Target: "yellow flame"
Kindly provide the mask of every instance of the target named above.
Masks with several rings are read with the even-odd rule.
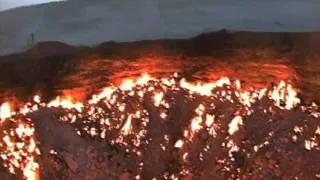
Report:
[[[198,117],[193,118],[191,122],[191,131],[193,134],[200,130],[202,127],[201,125],[202,121],[202,117],[196,116]]]
[[[139,85],[146,85],[151,79],[152,81],[152,79],[149,74],[145,73],[143,73],[141,77],[137,79],[136,84]]]
[[[89,100],[89,104],[95,104],[101,100],[105,98],[106,100],[110,100],[112,95],[114,91],[114,88],[110,87],[106,87],[100,94],[96,95],[95,94],[93,95],[91,100]]]
[[[226,77],[224,77],[220,78],[218,81],[217,79],[216,86],[218,87],[222,87],[224,85],[230,85],[231,84],[230,79]]]
[[[61,99],[59,95],[56,99],[50,102],[49,102],[47,106],[50,107],[61,107],[67,109],[75,109],[79,112],[81,112],[83,107],[83,104],[79,102],[73,103],[70,96],[65,97],[67,98]]]
[[[38,163],[35,162],[32,156],[31,159],[29,161],[26,165],[26,166],[23,170],[23,174],[26,178],[28,180],[38,180],[39,178],[38,170],[39,166]]]
[[[132,124],[131,123],[132,117],[131,113],[130,115],[128,115],[127,121],[126,121],[121,130],[121,132],[125,135],[131,134],[130,133],[132,129]]]
[[[295,89],[289,84],[287,84],[283,81],[281,81],[277,87],[273,89],[274,90],[270,92],[270,99],[274,100],[276,106],[282,109],[286,109],[289,110],[295,107],[300,103],[300,99],[297,97],[297,93]],[[283,107],[281,106],[281,102],[285,103],[285,107]]]
[[[238,80],[236,80],[235,83],[236,87],[238,90],[241,89],[241,82]]]
[[[214,83],[206,83],[204,84],[198,83],[195,85],[191,83],[188,83],[185,79],[181,79],[180,82],[180,86],[183,88],[187,89],[192,92],[195,93],[200,93],[198,94],[203,95],[210,96],[212,94],[212,90],[216,87]]]
[[[228,132],[231,136],[232,135],[239,130],[239,126],[243,124],[242,117],[240,116],[235,116],[232,120],[230,124],[229,123],[229,128]]]
[[[156,93],[154,97],[154,105],[157,107],[159,107],[163,98],[164,95],[163,92],[158,92],[160,93]]]
[[[3,140],[6,144],[9,148],[10,147],[14,146],[14,144],[11,140],[9,136],[8,135],[4,137]]]
[[[291,109],[295,107],[296,105],[300,103],[300,99],[297,97],[297,93],[290,84],[287,87],[286,105],[286,109],[290,110]]]
[[[205,106],[203,104],[199,104],[199,105],[195,110],[195,111],[197,115],[197,116],[192,119],[191,124],[191,131],[192,133],[190,134],[194,134],[199,131],[202,127],[202,121],[203,123],[202,115],[204,114]]]
[[[198,104],[200,105],[196,108],[195,112],[200,116],[203,115],[205,108],[206,107],[202,104]]]
[[[17,134],[19,138],[21,138],[23,134],[25,128],[23,124],[19,124],[17,128],[15,129],[16,133]]]
[[[207,127],[211,127],[214,122],[214,120],[215,116],[213,115],[206,114],[208,115],[206,115],[206,119],[205,123]]]
[[[170,79],[170,80],[166,78],[162,78],[161,80],[162,84],[166,85],[167,86],[172,86],[175,82],[175,80],[174,79]]]
[[[182,141],[181,139],[177,141],[174,146],[176,148],[182,148],[183,144],[184,144],[183,139]]]
[[[261,99],[262,99],[263,96],[265,96],[267,89],[268,88],[264,88],[260,90],[259,93],[258,98]]]
[[[120,90],[125,91],[129,91],[133,89],[134,85],[134,83],[132,79],[127,79],[122,82],[122,83],[119,87]]]
[[[6,102],[2,104],[0,108],[0,116],[2,121],[4,121],[6,119],[11,117],[11,108],[9,103],[7,102]]]
[[[35,95],[33,99],[33,101],[37,103],[41,103],[41,97],[39,95]]]

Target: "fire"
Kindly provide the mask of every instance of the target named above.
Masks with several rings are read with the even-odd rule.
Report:
[[[265,96],[267,89],[268,88],[264,88],[260,90],[259,93],[258,98],[260,99]]]
[[[133,80],[129,79],[126,79],[126,81],[125,79],[119,87],[120,90],[124,91],[128,91],[132,90],[133,86],[134,88],[134,84]]]
[[[292,85],[288,84],[287,89],[286,104],[286,109],[288,109],[288,110],[293,108],[298,104],[301,102],[299,98],[297,96],[297,92],[293,89]]]
[[[74,103],[72,102],[72,98],[69,96],[68,96],[65,98],[61,99],[59,95],[55,100],[52,101],[47,104],[47,107],[61,107],[65,109],[75,109],[79,112],[83,111],[82,110],[83,104],[79,102]]]
[[[305,149],[307,150],[311,150],[316,146],[319,144],[315,142],[310,140],[305,140]]]
[[[174,147],[178,148],[182,148],[183,144],[184,144],[183,140],[179,139],[181,140],[179,140],[175,143]]]
[[[218,81],[217,79],[216,86],[221,87],[224,85],[230,85],[231,84],[230,79],[226,77],[224,77],[220,78]],[[240,82],[239,81],[238,86],[240,86]]]
[[[7,102],[6,102],[2,104],[0,108],[0,112],[1,120],[4,121],[6,119],[11,117],[11,108],[9,103]]]
[[[18,112],[12,112],[10,104],[6,102],[1,105],[0,110],[1,121],[7,123],[13,123],[11,129],[5,130],[1,138],[0,145],[1,151],[0,156],[4,162],[5,166],[13,173],[20,171],[26,179],[39,179],[39,165],[37,162],[37,157],[40,153],[37,140],[34,135],[35,130],[31,120],[26,118],[28,114],[36,111],[41,107],[52,108],[50,107],[60,108],[66,112],[59,120],[70,123],[79,122],[80,126],[77,132],[79,135],[88,134],[108,141],[113,144],[119,143],[125,146],[134,145],[132,150],[139,158],[142,152],[137,148],[142,144],[148,144],[150,140],[145,140],[150,115],[147,109],[143,106],[145,94],[149,94],[153,95],[152,102],[157,110],[157,116],[166,119],[170,122],[172,115],[169,111],[175,107],[180,108],[168,92],[176,93],[181,90],[186,94],[185,98],[189,101],[193,101],[197,97],[201,97],[201,102],[195,101],[197,106],[192,110],[189,118],[183,126],[181,130],[182,137],[177,137],[178,140],[174,143],[174,147],[182,151],[190,145],[194,141],[196,136],[204,132],[210,134],[210,138],[216,137],[220,132],[220,122],[222,118],[216,112],[215,105],[215,101],[227,102],[236,104],[239,111],[234,112],[236,115],[226,127],[223,131],[229,133],[223,146],[229,148],[229,153],[237,151],[241,148],[232,139],[244,124],[244,120],[252,113],[252,106],[264,97],[273,102],[273,107],[290,110],[298,106],[300,102],[296,91],[291,84],[281,81],[277,87],[269,88],[244,90],[239,80],[232,82],[228,77],[223,77],[214,82],[203,83],[201,82],[191,83],[182,78],[180,81],[177,80],[178,74],[174,74],[172,78],[155,78],[146,73],[134,81],[133,79],[126,79],[117,87],[112,85],[103,89],[100,93],[93,94],[88,101],[80,102],[75,102],[72,96],[59,96],[48,103],[43,103],[40,95],[34,96],[32,101],[22,104]],[[311,150],[317,146],[316,142],[311,140],[306,140],[304,145],[307,150]],[[170,138],[166,137],[165,143],[161,143],[161,148],[165,150]],[[191,154],[187,152],[183,152],[183,160],[191,158]],[[128,97],[135,100],[129,102],[125,99]],[[205,147],[203,152],[209,151],[210,147]],[[118,133],[116,137],[109,135],[115,132]],[[316,134],[320,134],[319,126],[316,131]],[[206,158],[200,153],[200,159]],[[84,116],[89,120],[81,120]],[[4,121],[9,118],[13,121]],[[255,149],[261,147],[257,145]],[[91,126],[87,124],[95,124]]]
[[[236,80],[235,83],[236,87],[238,90],[241,89],[241,82],[238,80]]]
[[[278,86],[273,89],[274,90],[270,92],[270,98],[274,100],[276,105],[277,106],[282,109],[286,109],[289,110],[295,107],[300,103],[300,99],[297,96],[297,92],[293,89],[292,85],[288,84],[287,84],[283,81],[281,81]],[[283,102],[285,103],[285,107],[282,107],[281,104]]]
[[[124,135],[126,135],[130,134],[131,130],[132,130],[132,126],[131,122],[132,118],[132,115],[129,115],[127,119],[127,120],[123,126],[121,130]]]
[[[204,84],[199,83],[195,84],[189,83],[184,79],[181,79],[180,84],[181,87],[189,90],[190,92],[195,93],[200,93],[198,94],[203,95],[210,96],[212,91],[216,86],[214,83],[210,83]]]
[[[100,94],[96,95],[95,94],[93,95],[91,100],[88,101],[90,105],[91,104],[95,104],[101,100],[101,99],[105,99],[110,100],[112,95],[114,91],[115,90],[111,87],[106,87],[108,88],[104,88],[104,89]]]
[[[198,115],[192,119],[191,124],[191,134],[195,134],[197,132],[201,129],[202,129],[202,121],[203,123],[202,115],[204,114],[205,106],[201,104],[196,108],[195,113]]]
[[[171,85],[175,84],[175,80],[174,79],[170,79],[170,80],[166,78],[162,78],[161,81],[162,84],[166,86],[173,86]]]
[[[242,125],[243,125],[243,121],[241,116],[235,116],[232,120],[230,124],[229,123],[229,128],[228,132],[231,136],[232,135],[239,130],[239,126]]]
[[[3,138],[3,144],[0,140],[0,147],[2,147],[1,157],[4,161],[6,167],[8,167],[11,173],[16,173],[15,168],[21,169],[25,179],[31,180],[38,179],[38,170],[39,166],[37,162],[34,161],[35,156],[41,154],[37,146],[36,141],[34,137],[34,129],[29,125],[24,123],[20,120],[18,124],[13,129],[9,131],[10,133],[6,130],[4,132],[5,136]],[[17,142],[14,140],[18,138],[22,140],[22,142]],[[12,123],[11,121],[7,123]]]
[[[195,112],[200,116],[202,116],[204,114],[205,106],[202,104],[201,104],[196,108]]]
[[[163,98],[164,95],[163,92],[159,92],[161,93],[156,93],[154,97],[154,103],[156,107],[159,107]]]
[[[38,180],[39,178],[39,174],[38,170],[39,166],[37,163],[35,163],[33,158],[31,158],[29,162],[27,164],[23,171],[23,175],[25,176],[27,180]]]
[[[200,117],[194,117],[196,118],[192,119],[191,126],[191,131],[192,133],[196,133],[198,131],[202,128],[201,124],[202,122],[202,118]]]
[[[214,122],[214,120],[215,116],[213,115],[206,114],[208,115],[206,115],[206,119],[205,123],[207,127],[211,127]]]
[[[37,103],[41,103],[41,97],[39,95],[35,95],[33,99],[34,102]]]
[[[9,148],[10,147],[14,146],[14,143],[11,141],[9,136],[5,136],[3,139],[3,140],[6,144]]]
[[[136,84],[139,85],[146,85],[149,81],[153,79],[149,74],[145,73],[143,73],[141,77],[137,79]]]

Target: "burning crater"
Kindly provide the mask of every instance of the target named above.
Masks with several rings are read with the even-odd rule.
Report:
[[[314,179],[320,177],[320,108],[314,103],[305,106],[300,100],[294,87],[289,83],[282,81],[276,85],[257,88],[244,88],[240,81],[222,77],[214,81],[193,83],[186,81],[181,74],[175,73],[165,77],[152,77],[144,72],[139,78],[123,80],[119,85],[106,87],[99,94],[94,94],[87,100],[78,103],[71,95],[58,97],[48,102],[37,95],[30,101],[23,104],[3,103],[1,109],[0,155],[3,165],[9,172],[25,179],[77,179],[81,177],[85,179],[234,179],[269,179],[273,178],[292,179]]]

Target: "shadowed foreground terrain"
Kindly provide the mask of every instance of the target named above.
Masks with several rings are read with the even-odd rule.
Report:
[[[166,91],[164,98],[170,105],[170,109],[164,104],[155,106],[148,92],[142,99],[136,93],[132,96],[123,95],[122,91],[117,92],[120,103],[113,106],[107,106],[103,102],[97,103],[93,114],[89,105],[80,113],[53,108],[43,108],[29,115],[33,122],[41,153],[39,158],[40,174],[43,179],[53,178],[60,179],[76,179],[80,177],[87,179],[103,179],[107,177],[111,179],[131,179],[138,174],[143,179],[180,177],[184,179],[220,179],[235,178],[248,179],[293,178],[312,179],[320,177],[319,146],[313,149],[306,147],[305,142],[311,139],[319,142],[319,115],[310,116],[309,111],[299,107],[287,110],[276,106],[267,98],[262,98],[251,105],[252,113],[248,113],[248,107],[235,98],[232,103],[223,98],[219,98],[223,90],[227,91],[233,88],[225,86],[213,92],[220,95],[208,98],[198,95],[190,97],[182,90],[171,89]],[[278,84],[281,79],[290,82],[300,89],[299,95],[302,99],[302,103],[320,102],[320,33],[260,33],[219,31],[221,32],[204,34],[188,40],[160,40],[123,43],[109,42],[103,43],[94,48],[84,47],[74,47],[57,42],[48,42],[40,44],[24,53],[0,57],[0,68],[1,96],[4,101],[30,100],[33,94],[41,94],[45,101],[59,94],[71,95],[78,100],[84,100],[111,83],[118,85],[123,79],[136,77],[145,72],[157,77],[168,77],[175,72],[190,81],[212,81],[224,76],[234,80],[239,79],[245,88],[252,87],[269,87],[273,84]],[[195,127],[193,117],[205,118],[204,114],[214,114],[215,120],[209,125],[203,121],[195,121],[201,128],[190,130]],[[88,135],[86,127],[95,128],[98,134],[103,134],[103,128],[108,128],[103,138]],[[236,117],[239,127],[236,132],[230,132],[230,125]],[[109,117],[111,122],[104,122],[109,126],[100,128],[99,121]],[[72,120],[67,114],[76,115],[75,123],[66,123]],[[145,109],[138,115],[130,115],[140,108]],[[122,104],[126,104],[125,111],[119,109]],[[182,139],[184,143],[176,146],[176,142]],[[314,111],[319,111],[318,106],[312,106]],[[166,116],[161,115],[162,109],[166,110]],[[127,122],[132,124],[131,129],[126,126]],[[187,137],[184,132],[187,128],[189,132]],[[112,118],[123,120],[112,122]],[[61,122],[61,117],[69,117]],[[52,148],[58,153],[51,153]],[[140,120],[149,119],[145,123]],[[82,136],[77,136],[77,130]],[[123,113],[126,118],[120,117]]]

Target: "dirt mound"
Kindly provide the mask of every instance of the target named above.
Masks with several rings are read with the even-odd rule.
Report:
[[[49,41],[47,42],[42,42],[35,45],[26,51],[26,53],[31,54],[54,54],[69,53],[74,51],[78,48],[76,47],[62,42],[54,41]]]

